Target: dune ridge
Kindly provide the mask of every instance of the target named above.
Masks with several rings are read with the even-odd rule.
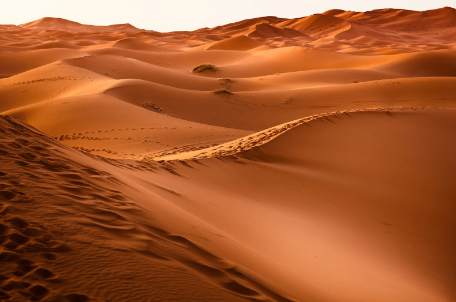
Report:
[[[146,160],[151,159],[157,161],[182,160],[195,160],[209,158],[231,156],[260,146],[269,142],[285,132],[301,125],[307,123],[321,119],[327,120],[331,120],[332,116],[336,118],[341,115],[348,115],[352,113],[380,112],[389,114],[397,110],[405,110],[410,109],[414,110],[421,109],[436,109],[429,107],[376,107],[378,108],[356,109],[339,111],[319,114],[292,121],[263,130],[230,142],[218,145],[214,147],[206,148],[200,150],[181,153],[177,150],[170,153],[167,152],[150,156],[145,158]]]
[[[396,9],[356,12],[337,9],[301,18],[289,19],[266,16],[198,30],[163,33],[137,28],[130,24],[95,26],[58,18],[45,18],[20,25],[0,25],[0,284],[0,300],[9,302],[30,301],[61,302],[147,301],[354,302],[452,302],[456,300],[456,250],[454,212],[456,165],[454,158],[456,119],[456,9],[448,7],[424,12]],[[200,65],[211,67],[204,72],[193,72]]]
[[[212,298],[230,301],[243,301],[235,296],[261,300],[262,293],[278,297],[280,301],[290,301],[259,284],[234,267],[199,247],[186,238],[169,233],[143,220],[144,210],[130,202],[124,194],[110,188],[110,184],[125,186],[122,180],[117,179],[109,173],[86,164],[94,161],[74,151],[32,128],[8,117],[0,117],[2,146],[2,177],[16,175],[14,168],[27,163],[31,175],[20,174],[21,184],[1,184],[2,209],[0,226],[3,238],[1,247],[12,251],[2,251],[0,259],[5,267],[0,276],[6,292],[0,292],[2,299],[56,299],[89,301],[89,296],[80,293],[83,288],[91,287],[81,279],[74,283],[60,277],[68,273],[61,264],[72,265],[76,274],[78,263],[84,263],[84,270],[96,270],[97,264],[91,262],[106,249],[111,250],[111,261],[127,261],[130,270],[139,275],[138,280],[147,275],[152,263],[156,267],[152,270],[162,273],[170,268],[169,277],[181,279],[183,289],[191,283],[187,273],[183,275],[177,268],[183,267],[207,278],[222,289],[209,285],[204,288],[204,299]],[[77,223],[58,218],[48,222],[46,227],[38,222],[41,217],[37,212],[31,218],[31,209],[39,205],[49,207],[50,211],[76,217],[82,215],[72,211],[78,210],[84,217],[77,218]],[[116,288],[119,293],[115,299],[147,299],[147,289],[139,283],[135,294],[130,294],[126,288]],[[54,199],[51,203],[46,201],[46,184],[58,184],[65,194],[57,193],[59,203]],[[187,287],[186,292],[180,292],[177,297],[193,297],[189,300],[198,301],[203,293]],[[93,230],[103,233],[104,242],[89,249],[85,246],[91,236],[101,236]],[[135,243],[130,239],[121,239],[127,234],[134,237],[148,236],[150,241],[147,245]],[[113,267],[107,277],[115,280],[115,274],[126,273],[127,269],[122,265],[117,268]],[[134,264],[145,260],[150,263],[145,271],[140,273]],[[41,179],[41,186],[33,177],[34,173],[45,170],[49,172]],[[23,191],[26,184],[35,186],[31,196]],[[57,231],[56,224],[70,227],[62,233]],[[161,281],[158,275],[153,282],[162,282],[165,287],[174,285]],[[138,221],[130,221],[132,214],[144,224],[140,226]],[[69,245],[59,238],[74,239]],[[116,240],[126,241],[116,247]],[[51,271],[50,267],[63,273],[59,274]],[[162,290],[168,298],[168,288]],[[55,291],[64,293],[56,296]],[[113,297],[107,291],[106,297]],[[42,215],[50,215],[45,210]]]

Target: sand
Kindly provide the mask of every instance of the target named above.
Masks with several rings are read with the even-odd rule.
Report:
[[[296,19],[264,17],[188,32],[163,33],[135,28],[131,25],[92,26],[57,18],[45,18],[22,25],[0,25],[0,301],[187,301],[456,302],[455,180],[456,118],[456,10],[448,7],[430,11],[387,9],[364,12],[336,10]],[[204,64],[213,64],[209,70],[195,73],[194,68]]]

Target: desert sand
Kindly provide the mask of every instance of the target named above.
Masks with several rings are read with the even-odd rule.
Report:
[[[456,57],[456,9],[446,7],[426,12],[389,9],[362,12],[335,10],[296,19],[262,17],[200,30],[164,33],[136,28],[129,24],[94,26],[56,18],[45,18],[21,25],[0,25],[0,301],[89,302],[146,301],[397,302],[456,302]]]

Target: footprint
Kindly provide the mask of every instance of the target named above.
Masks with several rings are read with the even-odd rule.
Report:
[[[4,247],[5,247],[10,250],[13,250],[17,248],[18,246],[19,248],[19,244],[18,244],[14,242],[11,241],[7,242],[5,245],[4,243]]]
[[[13,192],[5,190],[1,190],[3,191],[0,191],[0,199],[8,200],[12,200],[17,194]]]
[[[30,287],[31,284],[27,282],[17,281],[9,281],[6,285],[2,287],[3,290],[10,291],[16,289],[22,290],[23,289]]]
[[[9,235],[9,239],[13,242],[18,244],[19,245],[23,245],[30,241],[30,238],[26,237],[16,233],[12,233],[14,234]]]
[[[8,221],[15,227],[21,229],[28,227],[29,224],[23,220],[19,218],[15,217],[13,218],[12,218]]]
[[[34,275],[42,279],[47,279],[52,278],[56,275],[55,274],[48,270],[44,268],[39,268],[34,271]]]
[[[37,301],[41,300],[49,294],[50,292],[48,289],[41,285],[35,285],[29,289],[29,292],[34,296],[34,300],[32,297],[32,300]]]

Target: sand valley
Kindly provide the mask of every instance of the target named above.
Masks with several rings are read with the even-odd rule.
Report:
[[[363,12],[335,10],[296,19],[264,17],[199,30],[164,33],[136,28],[129,24],[94,26],[57,18],[45,18],[21,25],[0,25],[0,301],[95,302],[214,302],[456,302],[456,9],[447,7],[428,11],[386,9]]]

